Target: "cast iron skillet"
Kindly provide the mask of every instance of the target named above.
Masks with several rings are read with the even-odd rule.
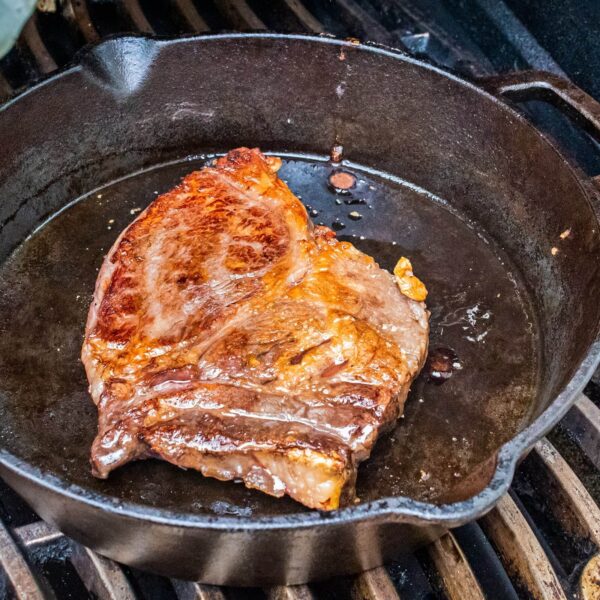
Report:
[[[75,65],[16,98],[0,110],[0,439],[0,473],[42,516],[79,541],[119,561],[173,576],[231,585],[291,584],[372,567],[488,510],[508,488],[518,458],[565,413],[599,361],[600,240],[596,197],[589,183],[521,116],[482,89],[396,51],[324,38],[259,34],[210,36],[166,41],[137,37],[113,38],[83,53]],[[440,387],[428,382],[427,373],[416,381],[396,431],[381,440],[358,476],[359,504],[330,513],[306,510],[289,499],[277,500],[232,483],[223,483],[155,461],[132,463],[102,482],[90,476],[88,456],[97,421],[79,357],[86,312],[100,262],[119,232],[148,201],[213,156],[244,144],[284,156],[283,177],[308,206],[315,221],[325,222],[389,268],[401,254],[408,255],[430,290],[431,348],[451,348],[456,355],[454,375]],[[541,73],[492,82],[498,92],[524,97],[548,93],[576,111],[591,126],[598,126],[598,105],[578,89]],[[339,167],[357,175],[357,186],[346,196],[327,187],[328,176]],[[343,147],[343,164],[332,164],[328,156],[333,145]]]

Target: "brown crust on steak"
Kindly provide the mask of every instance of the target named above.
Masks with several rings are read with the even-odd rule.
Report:
[[[130,460],[154,456],[212,477],[243,480],[247,486],[278,496],[285,493],[312,508],[332,509],[352,496],[358,463],[368,457],[379,434],[393,425],[400,413],[411,382],[422,365],[427,350],[428,314],[424,304],[401,295],[392,276],[348,243],[338,241],[331,229],[312,226],[301,203],[275,174],[281,161],[242,147],[217,160],[215,165],[187,175],[179,186],[157,198],[119,237],[102,265],[88,318],[82,356],[99,416],[98,434],[92,449],[93,473],[101,477]]]

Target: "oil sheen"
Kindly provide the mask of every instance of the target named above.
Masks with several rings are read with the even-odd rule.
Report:
[[[333,164],[317,157],[288,156],[279,174],[305,204],[313,221],[332,227],[340,238],[351,242],[391,272],[400,255],[408,257],[430,292],[426,302],[431,313],[430,349],[438,352],[434,357],[451,360],[441,386],[428,369],[415,381],[397,428],[379,440],[371,458],[359,468],[357,492],[362,502],[398,494],[439,503],[466,496],[474,472],[489,464],[498,448],[526,424],[536,401],[539,360],[536,352],[538,331],[533,306],[522,282],[507,258],[493,240],[439,199],[403,181],[350,164]],[[96,410],[87,391],[87,381],[79,358],[86,317],[100,263],[118,235],[157,194],[171,189],[183,175],[204,165],[203,158],[162,165],[117,181],[76,200],[39,227],[0,269],[0,417],[5,425],[1,445],[44,471],[53,471],[66,483],[85,487],[119,502],[127,501],[186,512],[247,516],[297,512],[307,510],[289,499],[275,499],[232,483],[224,483],[153,460],[126,465],[103,482],[90,476],[89,449],[96,430]],[[338,188],[330,184],[331,173],[342,171],[353,177],[337,178],[352,183]]]

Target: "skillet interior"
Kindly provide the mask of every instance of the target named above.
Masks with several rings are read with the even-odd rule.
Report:
[[[388,171],[444,199],[449,208],[442,208],[428,195],[376,176],[362,176],[367,187],[361,195],[375,208],[359,207],[365,218],[355,223],[346,218],[349,206],[338,206],[323,184],[329,167],[303,159],[287,162],[284,172],[294,190],[321,212],[325,223],[338,216],[348,224],[340,235],[365,235],[366,241],[351,239],[386,265],[403,252],[415,258],[416,267],[430,286],[435,328],[431,346],[450,345],[456,350],[465,368],[442,388],[416,384],[398,433],[381,444],[360,477],[359,492],[365,500],[400,494],[440,501],[462,497],[453,485],[542,410],[568,380],[596,334],[599,251],[595,217],[577,181],[560,156],[517,116],[463,83],[384,52],[306,39],[232,36],[208,40],[159,43],[137,38],[107,42],[83,58],[83,66],[65,74],[52,91],[41,88],[0,113],[0,133],[12,146],[0,159],[1,230],[0,255],[4,262],[1,289],[2,447],[65,483],[112,496],[183,512],[231,513],[242,517],[301,511],[292,501],[276,501],[230,484],[220,484],[160,463],[131,465],[102,483],[90,478],[86,459],[96,422],[78,356],[85,311],[102,254],[130,218],[129,209],[139,207],[197,165],[191,161],[157,169],[112,185],[107,182],[167,161],[248,144],[277,152],[326,154],[334,143],[343,144],[348,160]],[[93,188],[96,192],[60,215],[26,241],[25,237],[55,212]],[[488,336],[477,343],[465,341],[465,332]],[[573,235],[562,241],[558,235],[569,227]]]
[[[445,501],[463,479],[515,433],[531,411],[537,392],[537,330],[531,301],[505,255],[482,234],[451,213],[441,201],[398,182],[351,169],[357,176],[357,187],[346,195],[337,194],[326,185],[333,168],[329,162],[290,158],[280,174],[307,203],[315,221],[335,226],[339,235],[376,257],[381,265],[391,270],[400,255],[408,255],[429,286],[432,321],[431,348],[452,347],[462,367],[443,385],[428,384],[426,374],[414,384],[405,415],[393,434],[379,444],[372,460],[359,472],[358,493],[364,501],[402,494],[420,500]],[[41,469],[60,474],[65,480],[120,499],[189,512],[261,515],[302,510],[296,502],[276,500],[236,484],[218,482],[153,461],[128,466],[111,475],[108,481],[100,481],[89,475],[89,450],[96,428],[96,412],[86,391],[86,383],[79,357],[86,314],[99,265],[119,232],[133,219],[132,213],[175,184],[180,176],[202,165],[197,161],[187,161],[143,172],[94,191],[50,220],[21,246],[0,272],[0,310],[3,333],[0,344],[5,399],[0,408],[3,445]],[[40,448],[56,449],[51,452],[40,452]]]

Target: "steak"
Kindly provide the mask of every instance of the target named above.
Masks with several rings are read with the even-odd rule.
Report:
[[[93,473],[101,479],[126,462],[153,456],[218,479],[243,481],[245,485],[278,497],[286,494],[309,507],[330,510],[353,499],[358,464],[369,456],[379,434],[392,427],[401,412],[411,383],[424,362],[428,343],[428,313],[423,302],[409,298],[414,278],[409,261],[402,262],[403,294],[392,275],[325,226],[313,227],[302,204],[276,174],[282,161],[242,147],[232,151],[211,166],[187,175],[179,186],[155,199],[119,236],[101,267],[88,317],[82,355],[99,421],[91,456]]]

